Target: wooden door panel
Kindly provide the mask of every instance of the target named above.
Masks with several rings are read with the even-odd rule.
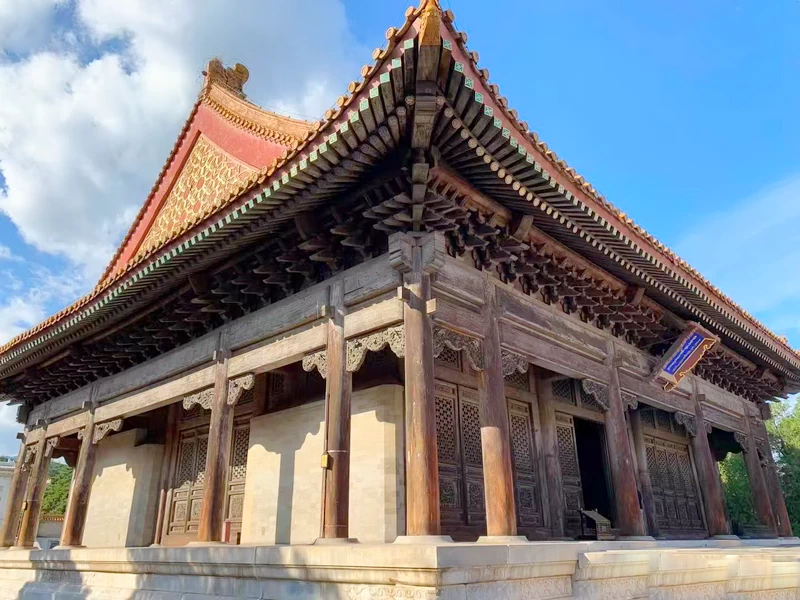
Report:
[[[565,506],[565,534],[572,537],[581,535],[581,511],[584,507],[583,494],[578,457],[574,424],[572,416],[556,411],[556,427],[559,463],[561,472]]]

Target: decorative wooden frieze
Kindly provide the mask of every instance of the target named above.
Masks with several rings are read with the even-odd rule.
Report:
[[[610,401],[609,397],[608,386],[590,379],[584,379],[582,382],[582,386],[584,391],[594,397],[595,399],[604,411],[608,411],[610,407]]]
[[[755,439],[755,443],[761,460],[762,466],[767,466],[770,461],[771,451],[768,440],[763,439]]]
[[[60,438],[57,436],[46,439],[44,453],[46,457],[52,457],[53,452],[58,445]]]
[[[347,351],[346,370],[349,372],[354,372],[359,370],[365,360],[367,351],[378,352],[384,349],[387,345],[398,358],[404,357],[405,353],[405,330],[403,325],[399,325],[364,336],[347,341]]]
[[[323,379],[327,378],[327,350],[323,349],[315,353],[304,356],[302,360],[302,366],[305,371],[310,372],[316,368]]]
[[[248,374],[229,380],[228,387],[227,404],[230,406],[235,406],[240,399],[244,391],[248,391],[253,389],[255,381],[255,375],[249,372]]]
[[[683,426],[688,435],[692,437],[696,436],[698,431],[696,417],[688,413],[680,412],[675,412],[675,422]]]
[[[628,392],[622,391],[621,393],[623,405],[624,410],[636,410],[638,407],[638,397],[634,394]]]
[[[200,405],[204,410],[211,410],[214,397],[214,388],[211,387],[184,397],[182,403],[183,408],[186,412],[196,405]]]
[[[433,334],[433,354],[434,358],[438,358],[446,347],[458,352],[464,351],[471,365],[474,370],[481,370],[484,368],[483,361],[483,347],[480,339],[470,337],[442,327],[435,326]]]
[[[741,448],[743,452],[749,452],[749,444],[747,435],[741,432],[736,431],[733,435],[735,440]]]
[[[94,428],[92,439],[92,443],[96,444],[107,436],[111,432],[118,432],[122,429],[123,421],[121,417],[107,422],[96,424]]]
[[[516,372],[523,373],[527,372],[529,367],[529,362],[527,358],[514,352],[504,349],[501,352],[502,373],[504,377],[508,377]]]

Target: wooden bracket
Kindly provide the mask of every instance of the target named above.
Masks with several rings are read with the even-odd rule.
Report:
[[[331,318],[333,315],[333,308],[329,305],[325,304],[319,306],[318,311],[318,317],[321,319]]]
[[[398,299],[407,304],[411,301],[412,294],[410,290],[402,285],[397,288],[397,295]]]
[[[430,299],[426,301],[426,312],[428,315],[432,315],[436,312],[437,308],[437,303],[435,297],[434,299]]]
[[[329,454],[325,453],[321,455],[321,464],[320,466],[324,469],[330,469],[332,465],[331,457]]]

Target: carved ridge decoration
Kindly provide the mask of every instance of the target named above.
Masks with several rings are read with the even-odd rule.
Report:
[[[636,410],[638,407],[638,396],[629,392],[621,391],[622,401],[623,405],[623,409],[628,410]]]
[[[230,406],[235,406],[238,402],[244,392],[253,389],[255,381],[255,375],[251,373],[229,380],[228,387],[227,404]]]
[[[404,325],[398,325],[364,336],[347,341],[347,349],[346,370],[349,372],[354,372],[359,370],[365,360],[367,351],[378,352],[382,350],[388,345],[394,354],[399,358],[403,358],[405,354],[405,332]]]
[[[527,372],[529,368],[529,362],[527,358],[514,352],[503,349],[501,352],[502,373],[504,377],[508,377],[516,372],[523,373]]]
[[[302,367],[307,372],[311,372],[316,368],[323,379],[327,379],[327,350],[323,349],[315,353],[304,356],[302,360]]]
[[[675,422],[683,426],[689,436],[696,437],[698,431],[696,417],[688,413],[680,412],[675,412]]]
[[[741,448],[743,452],[748,452],[749,450],[748,436],[741,432],[736,431],[733,435],[735,440]]]
[[[436,359],[443,351],[447,347],[457,352],[464,351],[471,365],[474,370],[483,370],[483,345],[480,339],[470,337],[442,327],[435,326],[433,334],[433,355]]]
[[[608,411],[610,407],[610,401],[609,397],[608,386],[590,379],[583,379],[582,384],[583,390],[587,393],[593,396],[603,409],[604,411]]]
[[[60,440],[58,436],[46,439],[44,453],[45,457],[51,457]]]
[[[95,425],[91,443],[96,444],[107,436],[111,432],[118,432],[122,429],[123,422],[122,418],[112,420]]]

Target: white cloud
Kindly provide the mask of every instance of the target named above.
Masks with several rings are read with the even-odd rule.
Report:
[[[675,246],[676,251],[734,300],[769,326],[779,335],[787,335],[795,346],[800,346],[800,318],[797,314],[797,308],[800,304],[800,187],[800,174],[768,187],[751,197],[718,214],[707,216]]]
[[[8,260],[12,259],[13,256],[10,249],[6,246],[2,245],[0,245],[0,260]]]
[[[252,77],[245,90],[253,101],[314,117],[319,116],[358,74],[358,66],[369,52],[353,43],[340,0],[274,0],[268,3],[254,0],[233,4],[219,0],[143,0],[124,2],[105,0],[72,0],[75,26],[54,41],[55,25],[44,35],[31,33],[23,60],[2,62],[3,50],[15,51],[18,36],[0,38],[0,90],[15,90],[0,102],[0,172],[6,181],[7,191],[0,190],[0,209],[14,222],[26,242],[45,252],[64,255],[93,278],[99,274],[151,187],[197,94],[201,79],[200,72],[209,58],[219,54],[228,65],[237,61],[247,65]],[[18,26],[28,32],[53,23],[55,1],[10,2],[27,8],[15,16]]]
[[[56,6],[63,3],[63,0],[1,0],[0,5],[0,55],[4,52],[24,53],[31,49],[46,43],[55,15]]]

